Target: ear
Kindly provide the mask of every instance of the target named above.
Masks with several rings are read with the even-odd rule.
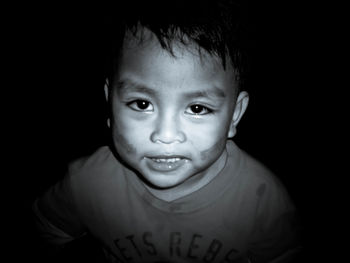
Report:
[[[105,97],[107,102],[109,102],[109,82],[107,78],[106,78],[104,86]],[[108,116],[107,121],[107,125],[110,129],[110,119]]]
[[[109,98],[109,80],[106,78],[104,86],[105,97],[107,102],[108,102]]]
[[[236,128],[238,124],[245,112],[247,108],[249,101],[249,95],[247,92],[243,91],[238,95],[235,107],[230,125],[228,133],[228,138],[232,138],[235,136],[236,132]]]

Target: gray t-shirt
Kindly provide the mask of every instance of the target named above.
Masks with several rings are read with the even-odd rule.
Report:
[[[265,167],[236,146],[231,140],[227,142],[228,159],[224,168],[211,182],[193,193],[170,202],[163,201],[152,195],[143,184],[137,174],[123,165],[107,146],[99,148],[95,153],[86,158],[80,159],[72,163],[68,173],[64,179],[51,188],[37,201],[36,212],[45,223],[41,224],[41,231],[62,243],[88,232],[102,242],[107,259],[113,262],[266,262],[283,254],[297,245],[297,229],[295,208],[281,182]]]

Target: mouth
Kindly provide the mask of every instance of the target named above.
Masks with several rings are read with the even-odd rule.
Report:
[[[176,156],[156,156],[152,157],[147,157],[150,158],[152,160],[156,162],[167,163],[174,163],[181,160],[181,159],[185,159],[184,157]]]
[[[147,165],[151,170],[159,172],[167,172],[174,171],[178,169],[188,162],[189,159],[183,156],[176,156],[178,155],[170,156],[164,155],[162,156],[153,156],[145,157]]]

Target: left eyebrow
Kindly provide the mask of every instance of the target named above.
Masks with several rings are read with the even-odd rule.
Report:
[[[218,99],[222,99],[226,97],[226,94],[220,89],[216,87],[213,88],[208,90],[203,90],[186,93],[184,95],[187,99],[202,98],[210,98],[214,97]]]

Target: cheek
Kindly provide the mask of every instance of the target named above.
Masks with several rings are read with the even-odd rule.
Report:
[[[121,152],[125,152],[128,154],[136,154],[136,149],[130,142],[129,144],[129,140],[128,140],[118,132],[113,132],[113,137],[114,143],[119,154]]]
[[[200,159],[203,161],[211,159],[216,156],[221,154],[226,144],[227,139],[227,135],[225,132],[225,128],[218,128],[222,125],[209,125],[205,129],[203,126],[200,130],[195,128],[191,129],[191,134],[189,138],[193,147],[199,155]],[[193,132],[197,130],[199,132]]]
[[[226,136],[222,138],[214,143],[214,145],[213,145],[207,149],[200,152],[200,157],[202,161],[204,161],[213,158],[213,157],[221,154],[226,144]]]
[[[120,155],[120,153],[132,154],[136,154],[137,151],[135,146],[130,142],[134,141],[131,139],[134,137],[131,131],[133,131],[127,125],[123,125],[123,122],[117,118],[115,119],[114,119],[111,125],[112,132],[113,136],[113,141],[117,151]]]
[[[228,113],[221,117],[217,122],[217,123],[210,126],[213,129],[207,128],[205,137],[201,139],[203,142],[203,146],[207,146],[206,148],[202,147],[200,151],[200,157],[202,161],[208,160],[213,158],[213,157],[221,155],[226,145],[229,127],[231,120],[230,115],[231,117],[230,111],[227,111]]]

